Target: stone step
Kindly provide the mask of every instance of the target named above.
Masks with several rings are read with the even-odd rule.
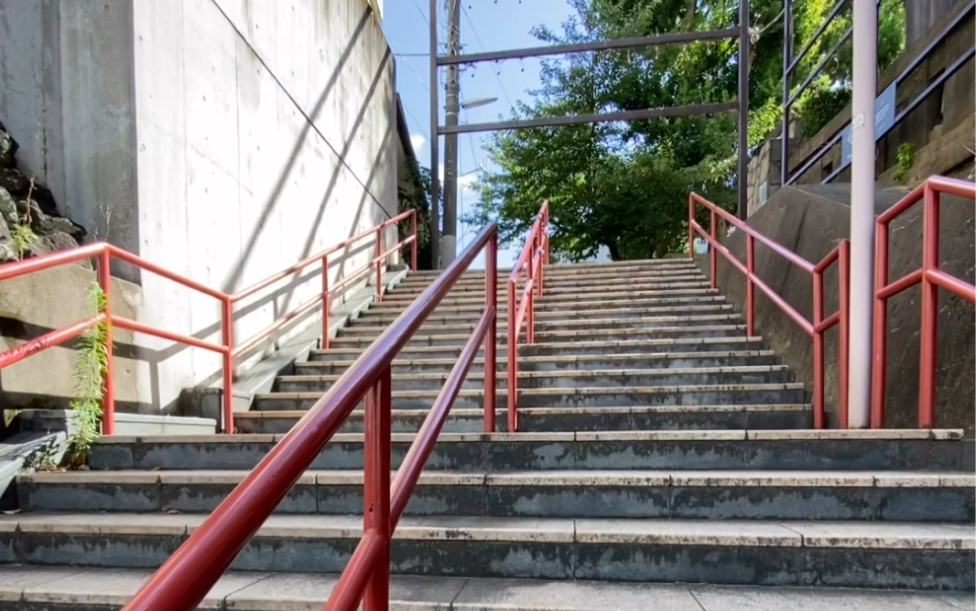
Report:
[[[404,515],[435,516],[696,519],[719,520],[821,520],[973,523],[975,518],[975,477],[974,473],[837,471],[576,471],[559,470],[505,473],[424,471]],[[19,508],[25,511],[64,512],[154,512],[187,514],[211,512],[248,474],[247,470],[227,471],[108,471],[33,473],[16,477]],[[363,510],[363,472],[349,471],[306,471],[275,510],[278,514],[354,515]]]
[[[737,313],[725,313],[662,316],[635,318],[599,318],[578,320],[556,321],[549,319],[541,319],[536,321],[535,327],[537,335],[553,332],[568,331],[579,331],[655,329],[666,327],[692,327],[742,323],[742,317]],[[458,334],[470,334],[475,330],[478,320],[445,322],[426,320],[417,331],[417,335]],[[365,336],[376,337],[387,328],[378,324],[362,324],[357,320],[350,325],[340,330],[340,337]],[[504,335],[508,328],[506,317],[497,318],[497,331]]]
[[[715,404],[758,404],[805,403],[807,396],[802,383],[758,383],[754,384],[729,384],[674,386],[634,386],[626,387],[528,388],[518,389],[518,407],[613,407],[637,405],[648,406],[702,405]],[[320,392],[278,392],[255,394],[252,405],[254,410],[309,410],[325,393]],[[397,390],[395,386],[392,392],[392,408],[429,410],[441,390]],[[459,408],[479,408],[483,406],[483,391],[479,388],[461,390],[452,406]],[[505,388],[498,388],[497,393],[497,407],[506,407],[508,394]]]
[[[847,430],[774,430],[535,432],[479,434],[441,433],[425,467],[434,470],[513,472],[518,471],[564,469],[587,470],[618,469],[701,469],[724,470],[757,469],[798,470],[919,470],[974,471],[974,440],[963,440],[963,430],[851,429]],[[141,470],[252,469],[282,436],[268,435],[199,435],[183,436],[102,437],[93,447],[88,461],[93,470],[137,469]],[[363,469],[363,434],[336,434],[309,468],[314,469]],[[397,468],[415,436],[411,434],[392,435],[392,468]]]
[[[591,295],[595,296],[605,292],[617,292],[629,290],[658,290],[662,288],[696,288],[709,286],[709,280],[700,273],[685,273],[676,275],[636,276],[624,276],[596,281],[586,280],[582,281],[566,282],[544,278],[544,295],[549,296],[573,293]],[[486,290],[484,281],[472,283],[457,283],[449,290],[449,295],[484,295]],[[409,294],[415,296],[427,289],[430,283],[400,283],[389,292],[390,296]],[[501,281],[496,285],[497,295],[506,295],[508,291],[508,283]],[[526,284],[520,283],[516,288],[516,294],[521,295]]]
[[[716,294],[716,289],[710,289],[708,283],[689,283],[677,284],[663,285],[651,288],[645,287],[637,287],[619,290],[595,292],[592,296],[585,297],[585,301],[595,306],[606,300],[615,300],[645,298],[701,297]],[[536,301],[551,303],[575,304],[579,307],[581,300],[579,293],[573,291],[564,293],[546,294]],[[458,305],[480,303],[484,303],[485,298],[483,294],[461,295],[453,295],[449,293],[441,300],[441,304]],[[384,296],[381,302],[392,305],[405,305],[411,303],[416,299],[418,295],[408,294],[399,295],[394,291]]]
[[[584,276],[592,274],[611,273],[627,274],[647,270],[684,268],[691,269],[698,269],[694,261],[688,258],[666,259],[634,261],[580,263],[568,264],[551,264],[546,267],[546,274],[551,276],[576,275]],[[420,270],[409,272],[408,277],[414,277],[433,278],[441,274],[444,270]],[[486,270],[468,270],[462,274],[462,279],[479,278],[484,278]],[[507,278],[511,273],[512,269],[500,268],[496,273]]]
[[[536,324],[550,324],[611,318],[621,320],[626,320],[673,315],[678,311],[686,315],[709,315],[734,313],[733,306],[725,303],[708,303],[704,305],[685,305],[680,308],[670,307],[624,307],[617,309],[607,308],[584,310],[574,310],[550,312],[536,311]],[[436,311],[425,320],[425,324],[440,323],[444,324],[477,323],[483,310],[480,308],[456,313],[447,313]],[[374,309],[368,309],[353,320],[356,326],[367,325],[387,326],[398,317],[400,313],[390,312],[378,312]],[[500,321],[505,319],[506,315],[500,315]]]
[[[727,367],[777,365],[781,363],[772,350],[745,350],[744,351],[686,352],[647,354],[615,354],[571,356],[536,356],[519,358],[519,368],[520,372],[573,370],[584,371],[596,371],[615,368],[656,369],[707,367]],[[448,373],[457,362],[457,358],[438,359],[396,359],[391,366],[393,375],[409,373]],[[344,373],[355,360],[299,361],[294,363],[292,375],[334,375]],[[478,358],[472,365],[470,372],[484,371],[484,359]],[[507,366],[505,359],[497,359],[497,371],[505,371]]]
[[[400,521],[391,546],[391,565],[393,573],[469,577],[502,577],[768,585],[808,585],[971,590],[974,582],[974,524],[775,521],[744,521],[496,518],[407,516]],[[25,514],[0,517],[0,536],[9,555],[3,560],[24,565],[64,564],[83,567],[155,568],[171,555],[204,518],[200,514]],[[362,535],[362,516],[272,515],[232,562],[231,570],[335,573],[343,570]]]
[[[605,345],[616,342],[640,340],[709,338],[745,336],[746,326],[739,324],[716,324],[714,325],[680,326],[666,326],[642,329],[624,328],[620,329],[570,330],[565,331],[543,330],[536,333],[535,342],[543,344],[548,343],[569,342],[573,344],[588,342],[597,342]],[[407,340],[406,347],[438,346],[450,346],[463,347],[471,338],[472,332],[433,334],[422,335],[420,331]],[[353,347],[364,349],[370,345],[378,338],[382,331],[378,329],[369,334],[352,336],[343,334],[331,340],[330,345],[336,347]],[[498,344],[506,344],[506,334],[498,334],[497,338]]]
[[[586,408],[523,408],[519,410],[519,425],[522,432],[547,431],[698,430],[745,429],[802,429],[811,427],[812,417],[811,406],[803,404],[769,404],[765,405],[729,405]],[[235,426],[242,433],[259,433],[286,434],[307,412],[303,410],[278,410],[274,411],[252,411],[235,414]],[[483,408],[453,408],[441,431],[455,433],[479,433],[483,431]],[[392,410],[392,431],[399,433],[409,433],[418,431],[428,413],[422,410]],[[363,410],[355,410],[341,428],[341,432],[364,432]],[[496,426],[499,431],[507,431],[507,415],[505,409],[499,408],[496,412]]]
[[[701,271],[696,267],[683,266],[679,267],[656,269],[639,269],[626,272],[605,271],[587,274],[551,273],[550,268],[544,271],[544,280],[547,286],[552,286],[591,284],[609,282],[613,283],[628,278],[651,279],[679,276],[690,276],[705,277]],[[406,278],[396,285],[400,287],[428,287],[433,281],[434,277],[420,277],[410,272]],[[463,275],[456,283],[455,287],[485,287],[484,275],[476,276]],[[508,284],[509,274],[499,274],[498,285]],[[523,274],[520,284],[524,282],[525,276]]]
[[[783,383],[790,381],[790,373],[785,365],[722,367],[707,367],[683,369],[611,369],[594,371],[578,370],[544,371],[539,372],[527,371],[519,372],[519,389],[542,388],[582,388],[593,387],[612,388],[642,386],[674,386]],[[275,392],[325,392],[339,379],[340,375],[289,375],[277,377]],[[440,390],[447,380],[447,373],[415,373],[393,374],[392,390]],[[485,373],[469,371],[463,384],[464,389],[478,389],[484,387]],[[508,377],[506,371],[499,371],[496,376],[498,388],[504,388]]]
[[[556,581],[521,579],[445,577],[393,575],[390,588],[390,608],[400,610],[437,611],[649,611],[648,601],[656,601],[656,609],[667,611],[958,611],[975,609],[973,592],[931,592],[888,590],[742,586],[722,586],[699,584],[616,583],[603,581]],[[151,569],[104,569],[77,567],[10,567],[0,570],[0,600],[17,601],[16,611],[58,611],[120,608],[151,577]],[[224,574],[201,604],[201,608],[247,611],[320,611],[336,585],[339,574],[231,572]]]
[[[654,307],[668,307],[669,311],[682,310],[689,305],[727,304],[725,298],[712,290],[700,294],[682,295],[671,297],[652,296],[629,298],[602,299],[599,304],[588,305],[575,301],[548,301],[544,299],[536,300],[535,307],[536,315],[542,317],[550,316],[559,317],[584,309],[592,310],[598,307],[605,313],[616,312],[623,309]],[[437,313],[458,313],[481,312],[484,308],[484,299],[480,300],[472,298],[460,303],[451,303],[443,301],[433,310],[432,317]],[[391,303],[385,301],[372,304],[361,316],[400,314],[406,306],[406,302]],[[507,304],[505,300],[499,300],[497,306],[499,312],[507,312]]]
[[[641,340],[610,342],[605,341],[541,342],[531,345],[523,344],[519,346],[520,363],[523,357],[542,356],[586,356],[647,353],[656,354],[671,352],[759,350],[764,348],[762,339],[758,337],[731,336],[723,337]],[[408,344],[397,355],[404,359],[436,359],[459,358],[462,346],[412,346]],[[308,358],[313,361],[357,358],[366,346],[334,346],[327,350],[312,350]],[[507,355],[507,346],[503,343],[497,347],[497,356],[501,359]]]

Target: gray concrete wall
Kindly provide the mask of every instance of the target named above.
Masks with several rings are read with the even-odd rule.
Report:
[[[95,235],[200,283],[232,293],[383,221],[397,211],[397,140],[393,58],[367,0],[291,0],[283,3],[248,0],[170,0],[166,2],[47,0],[12,0],[0,4],[0,116],[23,147],[20,159],[28,169],[51,186],[65,213]],[[220,343],[219,306],[214,300],[122,264],[113,272],[142,285],[141,322]],[[139,397],[161,408],[171,407],[183,387],[210,382],[219,376],[220,359],[214,354],[138,335],[146,365],[139,371]],[[314,269],[301,280],[282,284],[272,294],[242,303],[234,331],[241,342],[319,292],[319,273]],[[330,274],[333,283],[372,258],[373,244],[367,241],[335,257]],[[311,315],[289,332],[297,333],[317,319]],[[384,239],[392,246],[397,230],[392,227]]]
[[[784,187],[748,220],[759,232],[812,262],[818,262],[843,239],[849,237],[849,185]],[[941,291],[939,296],[937,399],[937,426],[962,427],[972,434],[974,430],[975,315],[972,304]],[[889,316],[886,427],[915,428],[917,419],[919,367],[920,289],[916,286],[890,299],[888,309]],[[941,208],[941,266],[948,272],[973,283],[975,279],[975,220],[974,201],[945,196]],[[805,383],[812,382],[813,361],[812,340],[757,289],[755,319],[758,331]],[[759,245],[756,251],[756,273],[806,318],[812,320],[813,294],[810,276]],[[916,205],[892,223],[890,247],[890,280],[895,280],[921,265],[921,205]],[[832,426],[836,426],[837,384],[837,327],[826,334],[826,396]],[[745,303],[745,280],[720,254],[718,278],[721,289],[741,310]],[[825,274],[826,315],[837,310],[837,265]],[[877,194],[876,214],[883,212],[906,193],[904,188],[881,189]],[[745,262],[745,235],[736,231],[724,243]],[[699,263],[708,275],[708,256],[698,256]]]

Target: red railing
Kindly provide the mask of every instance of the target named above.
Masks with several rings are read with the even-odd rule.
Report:
[[[124,607],[124,611],[187,611],[194,609],[363,398],[365,402],[364,495],[364,534],[324,609],[331,611],[354,611],[362,598],[365,611],[387,611],[389,599],[390,539],[482,341],[491,346],[495,340],[497,286],[496,263],[497,230],[493,224],[483,229],[472,244],[393,322],[219,506]],[[483,248],[486,253],[486,305],[481,318],[418,433],[391,485],[391,363]],[[484,407],[485,430],[494,430],[496,364],[486,349]]]
[[[524,248],[510,275],[507,285],[507,424],[509,433],[518,431],[517,401],[518,397],[518,340],[524,320],[526,321],[526,342],[531,345],[535,340],[534,328],[535,324],[535,296],[543,296],[544,267],[549,264],[549,208],[548,201],[544,201],[527,237]],[[525,284],[517,302],[517,295],[519,284],[524,270],[526,277]]]
[[[918,411],[919,428],[934,427],[935,384],[936,368],[937,292],[940,286],[971,302],[975,303],[975,286],[950,275],[940,269],[939,248],[939,214],[940,192],[975,199],[975,183],[935,176],[928,179],[876,219],[875,298],[873,332],[873,359],[871,413],[871,428],[881,428],[884,423],[887,335],[887,303],[889,298],[918,283],[922,283],[922,302],[920,344],[920,377]],[[922,264],[920,268],[893,282],[889,283],[889,228],[890,222],[921,200],[923,201]]]
[[[711,287],[717,287],[717,253],[722,253],[726,259],[746,276],[746,317],[747,335],[754,336],[755,287],[759,289],[814,341],[813,427],[825,428],[824,381],[824,333],[835,324],[839,325],[838,415],[840,428],[848,428],[847,396],[848,378],[848,331],[849,241],[844,239],[823,259],[815,265],[759,233],[744,222],[695,193],[689,195],[689,256],[694,258],[694,237],[697,232],[709,245]],[[795,266],[812,275],[813,288],[813,322],[810,322],[755,274],[755,242],[762,244]],[[746,264],[742,262],[720,243],[716,236],[718,217],[745,233],[746,239]],[[838,300],[840,309],[829,317],[824,316],[824,300],[823,273],[836,260],[839,266]],[[710,211],[710,229],[707,233],[695,219],[697,202]]]
[[[416,270],[417,252],[416,212],[411,209],[322,252],[309,257],[282,271],[248,288],[231,295],[211,288],[168,270],[109,244],[97,243],[22,261],[0,265],[0,281],[18,277],[62,265],[93,258],[97,260],[97,277],[106,299],[105,311],[54,330],[0,353],[0,369],[24,359],[36,353],[75,338],[102,321],[108,323],[107,368],[103,401],[102,434],[113,435],[115,427],[115,396],[112,330],[117,327],[204,349],[221,354],[223,386],[222,409],[223,431],[233,433],[233,363],[236,358],[252,350],[291,322],[319,307],[323,307],[322,326],[324,347],[329,346],[330,295],[375,269],[376,299],[380,301],[382,293],[382,270],[389,256],[408,244],[412,247],[411,268]],[[112,314],[110,266],[112,259],[123,261],[216,299],[220,302],[222,339],[219,344],[160,329]],[[277,319],[268,327],[243,343],[235,345],[233,334],[234,303],[235,304],[317,263],[322,267],[322,289],[320,294]],[[369,263],[334,285],[329,287],[329,257],[370,236],[376,239],[375,256]],[[390,249],[383,251],[383,230],[409,218],[412,224],[412,234]]]

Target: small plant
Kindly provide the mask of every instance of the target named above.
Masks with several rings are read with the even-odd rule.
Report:
[[[897,150],[897,161],[896,168],[893,174],[893,179],[899,184],[905,184],[909,171],[913,163],[914,146],[910,143],[902,143]]]
[[[108,322],[101,321],[82,335],[77,344],[76,371],[76,398],[71,401],[72,419],[75,429],[68,439],[68,448],[72,465],[78,466],[84,463],[93,444],[98,438],[104,391],[104,380],[108,367]],[[88,308],[95,314],[104,312],[106,305],[105,293],[96,281],[89,286],[87,293]]]
[[[30,250],[33,246],[37,237],[31,227],[31,220],[32,197],[34,186],[34,178],[31,178],[26,201],[26,212],[24,218],[10,229],[12,245],[18,260],[23,259],[26,252]]]

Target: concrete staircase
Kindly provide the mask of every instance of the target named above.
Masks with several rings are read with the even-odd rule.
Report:
[[[397,531],[392,553],[396,608],[534,611],[808,609],[974,609],[974,445],[957,430],[813,431],[804,389],[758,338],[746,337],[741,319],[686,259],[547,268],[547,295],[538,302],[536,344],[520,349],[520,433],[481,434],[482,360],[474,366]],[[230,436],[111,438],[94,447],[88,472],[30,474],[17,480],[21,513],[0,517],[0,601],[19,609],[116,609],[184,539],[434,276],[414,273],[337,337],[330,350],[314,352],[237,420],[245,434]],[[362,533],[362,420],[355,414],[242,552],[206,602],[212,608],[257,610],[320,609]],[[484,275],[473,271],[465,276],[408,345],[394,365],[393,464],[398,465],[479,315],[484,298]],[[500,286],[499,424],[506,425],[504,295]]]

